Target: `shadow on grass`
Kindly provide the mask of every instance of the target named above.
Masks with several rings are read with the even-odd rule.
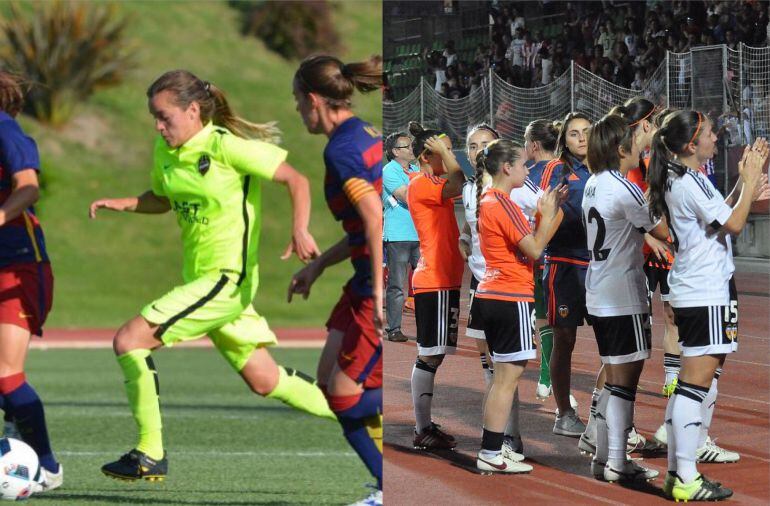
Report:
[[[35,496],[35,501],[47,501],[51,504],[65,504],[70,501],[87,502],[97,504],[129,504],[152,505],[168,504],[175,505],[203,505],[207,506],[213,504],[239,506],[255,505],[278,506],[286,506],[306,504],[318,504],[318,499],[299,500],[295,497],[285,500],[267,500],[263,501],[238,499],[226,500],[219,499],[215,501],[205,498],[206,492],[196,491],[147,491],[150,495],[159,493],[184,495],[188,497],[168,498],[164,497],[139,497],[135,494],[127,495],[121,495],[113,490],[108,491],[95,491],[91,493],[66,493],[56,492],[46,495]],[[242,497],[245,491],[234,491],[230,494],[236,494]],[[200,494],[201,499],[188,498]],[[219,495],[223,491],[217,491]],[[277,494],[275,491],[269,494]]]
[[[278,412],[293,411],[293,408],[280,404],[271,405],[241,404],[222,405],[212,404],[179,404],[164,402],[160,405],[163,411],[174,410],[221,411],[274,411]],[[66,407],[70,408],[74,407],[87,408],[128,408],[128,401],[98,401],[94,402],[72,401],[46,401],[45,408],[56,407]]]

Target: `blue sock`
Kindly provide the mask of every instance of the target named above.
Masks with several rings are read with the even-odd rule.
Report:
[[[382,491],[382,453],[366,426],[366,418],[379,417],[382,412],[382,388],[365,390],[357,402],[351,407],[335,412],[343,429],[344,436],[362,460],[370,472],[377,480],[378,489]],[[330,402],[333,410],[338,403]]]
[[[23,384],[11,392],[4,395],[6,407],[10,407],[23,440],[33,448],[38,455],[41,466],[51,472],[58,472],[59,466],[51,449],[46,426],[43,405],[36,392],[29,383],[25,382]]]

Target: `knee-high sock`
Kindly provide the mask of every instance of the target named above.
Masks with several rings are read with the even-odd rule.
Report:
[[[377,479],[378,489],[382,490],[382,388],[364,390],[363,394],[350,396],[329,396],[329,405],[336,414],[346,439],[359,456],[373,476]]]
[[[596,415],[597,408],[600,395],[603,389],[602,390],[594,388],[592,395],[591,404],[589,414],[588,422],[586,426],[586,435],[590,440],[595,441],[597,432]]]
[[[318,386],[312,377],[294,369],[278,366],[279,372],[279,379],[277,385],[266,397],[272,399],[276,399],[293,408],[306,413],[331,420],[338,420],[330,408],[322,390]]]
[[[596,438],[595,443],[596,447],[595,452],[595,457],[598,462],[606,463],[608,458],[608,437],[607,414],[607,409],[610,396],[610,393],[605,382],[605,385],[599,393],[595,413]]]
[[[13,416],[22,439],[33,448],[38,455],[40,463],[47,471],[58,472],[59,467],[50,445],[42,402],[36,392],[26,380],[24,372],[9,376],[0,378],[0,393],[3,399],[3,405]]]
[[[676,450],[676,442],[672,419],[673,415],[673,408],[675,396],[673,394],[668,400],[664,417],[664,425],[666,429],[667,442],[667,451],[668,471],[671,472],[676,473],[677,469]]]
[[[150,350],[142,349],[136,349],[119,356],[117,360],[123,372],[125,379],[125,387],[130,407],[138,429],[138,442],[136,448],[154,459],[162,459],[164,455],[162,439],[162,427],[159,402],[159,388],[158,375],[151,357]]]
[[[489,363],[489,359],[486,353],[480,353],[480,359],[484,376],[485,386],[488,391],[493,379],[493,369]]]
[[[663,361],[665,376],[665,384],[669,384],[678,377],[679,372],[681,364],[681,360],[680,355],[674,354],[664,353],[664,357]]]
[[[675,398],[673,407],[672,420],[676,443],[677,474],[684,483],[691,483],[698,475],[696,464],[696,455],[702,422],[701,405],[708,392],[707,388],[687,383],[679,380],[675,392]]]
[[[551,384],[549,364],[551,353],[553,346],[553,329],[547,325],[539,328],[539,334],[541,346],[541,355],[540,370],[539,383],[550,386]]]
[[[418,358],[412,371],[411,382],[411,386],[415,416],[416,423],[415,428],[418,434],[431,425],[431,411],[436,369]]]
[[[607,406],[608,457],[608,462],[613,468],[618,469],[623,466],[626,460],[626,444],[629,433],[633,425],[633,411],[636,389],[614,385],[609,385],[610,395]]]
[[[718,393],[718,380],[722,371],[720,367],[716,371],[709,390],[702,404],[702,414],[703,422],[699,439],[699,448],[703,447],[709,434],[709,431],[712,420]]]
[[[520,437],[519,420],[519,411],[520,405],[518,385],[515,391],[511,409],[507,423],[504,432],[505,436],[516,437]]]

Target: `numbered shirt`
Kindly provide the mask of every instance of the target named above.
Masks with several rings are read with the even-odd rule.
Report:
[[[327,205],[337,221],[341,221],[348,240],[354,272],[353,276],[349,281],[349,286],[353,292],[363,297],[372,297],[371,262],[363,221],[355,207],[356,203],[366,195],[374,193],[380,196],[382,189],[382,137],[370,124],[356,117],[351,117],[339,125],[331,136],[324,152],[324,160],[326,169],[324,189]]]
[[[668,277],[670,291],[669,300],[673,307],[697,307],[729,304],[729,279],[733,276],[734,268],[730,236],[718,230],[729,218],[733,211],[709,180],[697,171],[688,169],[681,177],[669,170],[666,186],[665,199],[669,212],[669,228],[676,250],[674,262]]]
[[[470,228],[472,241],[472,253],[468,260],[469,268],[477,280],[483,279],[486,267],[485,259],[481,251],[477,226],[477,219],[476,215],[477,203],[476,199],[477,191],[475,177],[468,180],[463,187],[462,197],[464,208],[465,218]],[[510,196],[511,200],[524,212],[531,226],[534,225],[535,216],[537,212],[537,203],[544,191],[536,186],[528,177],[522,187],[512,189]],[[489,189],[490,185],[486,185],[482,190],[482,194]]]
[[[224,128],[209,123],[181,147],[172,148],[159,136],[155,145],[151,187],[153,192],[168,199],[181,229],[184,252],[183,278],[186,283],[208,274],[226,274],[241,285],[245,281],[255,291],[257,283],[258,247],[261,224],[261,180],[272,179],[278,167],[287,155],[286,151],[274,145],[256,140],[247,140],[236,136]]]
[[[586,306],[590,315],[605,317],[645,313],[649,312],[646,279],[643,269],[642,245],[644,232],[652,230],[658,224],[651,221],[647,202],[638,187],[626,179],[616,170],[607,170],[590,177],[586,184],[582,203],[583,219],[585,224],[590,255],[590,260],[585,282],[586,290]]]
[[[435,291],[460,289],[464,267],[464,262],[459,250],[459,232],[452,199],[442,199],[442,191],[447,180],[422,173],[411,179],[408,188],[408,207],[418,234],[420,245],[420,259],[412,278],[413,289],[415,293],[423,293]]]
[[[486,262],[486,271],[475,292],[475,297],[511,301],[534,301],[534,289],[533,262],[519,250],[518,245],[523,238],[531,234],[531,227],[527,217],[508,195],[494,188],[490,188],[482,197],[479,212],[479,231],[481,251]]]

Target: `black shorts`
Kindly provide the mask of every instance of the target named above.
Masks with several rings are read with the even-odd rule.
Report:
[[[565,327],[575,327],[582,326],[587,317],[587,313],[585,297],[585,281],[587,266],[565,263],[547,263],[543,272],[543,289],[546,306],[548,324],[552,326]]]
[[[591,316],[591,322],[595,334],[601,360],[603,364],[624,364],[648,359],[651,355],[651,326],[649,314],[635,314],[631,315],[613,316],[607,317]]]
[[[535,325],[534,303],[528,302],[502,301],[502,300],[477,298],[475,302],[478,308],[484,323],[484,331],[489,349],[494,362],[512,362],[532,359],[536,358],[536,352],[532,338]]]
[[[730,302],[729,306],[710,306],[679,308],[673,307],[674,321],[679,331],[679,340],[683,356],[697,356],[723,354],[737,351],[738,343],[738,308],[737,291],[733,277],[729,283]]]
[[[669,273],[669,269],[658,265],[651,265],[647,262],[644,266],[644,271],[647,278],[648,287],[650,294],[650,303],[651,301],[651,297],[655,292],[658,287],[660,288],[661,300],[668,303],[669,297],[669,288],[667,280],[667,277]]]
[[[466,336],[469,337],[479,339],[485,339],[485,335],[483,327],[483,321],[478,310],[478,304],[475,303],[474,295],[479,282],[472,274],[471,276],[470,287],[469,310],[469,314],[466,329]]]
[[[457,345],[459,313],[459,304],[460,294],[459,290],[443,290],[434,292],[419,293],[414,296],[417,333],[418,354],[424,356],[430,356],[454,353]]]

